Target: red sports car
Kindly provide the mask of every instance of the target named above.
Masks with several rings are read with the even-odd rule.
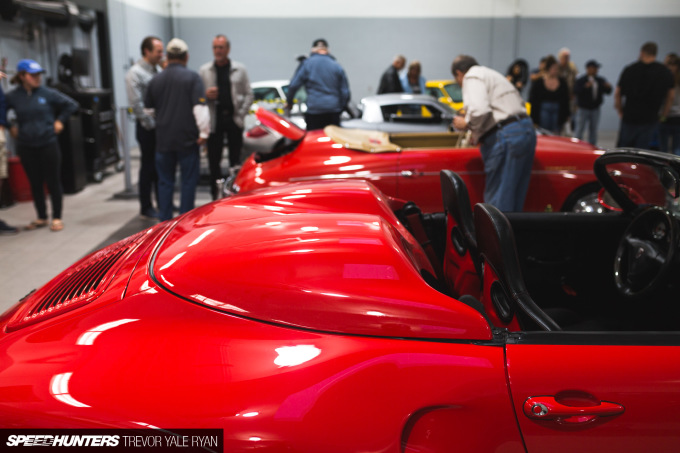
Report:
[[[269,151],[253,153],[244,163],[238,175],[226,183],[227,194],[244,192],[263,187],[277,187],[285,183],[332,179],[367,179],[387,195],[415,202],[425,212],[440,212],[442,203],[439,185],[439,172],[443,169],[452,170],[462,177],[468,188],[473,203],[482,202],[485,178],[482,160],[478,147],[470,146],[464,132],[398,133],[340,128],[331,126],[322,131],[306,132],[273,112],[261,109],[257,113],[259,121],[279,138]],[[548,211],[599,210],[596,193],[600,188],[592,171],[594,160],[605,152],[582,141],[539,133],[531,180],[524,211]],[[261,128],[257,127],[250,135],[267,134]],[[268,148],[274,140],[262,139]]]
[[[444,171],[442,189],[447,212],[399,221],[403,207],[363,180],[287,184],[222,199],[144,231],[82,259],[0,317],[0,424],[3,436],[23,428],[146,428],[164,434],[180,428],[215,428],[223,431],[224,451],[319,452],[677,452],[680,448],[680,419],[674,415],[680,396],[680,306],[677,302],[680,170],[680,158],[652,152],[610,152],[598,159],[595,170],[605,190],[599,194],[611,213],[511,213],[506,217],[491,206],[478,203],[472,212],[461,178]],[[456,293],[456,265],[433,266],[426,250],[443,241],[446,263],[458,263],[464,255],[479,264],[479,297]],[[423,249],[404,223],[430,232],[432,241]],[[644,170],[642,179],[619,168]]]

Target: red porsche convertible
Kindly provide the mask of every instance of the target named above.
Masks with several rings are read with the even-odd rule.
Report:
[[[439,171],[449,169],[460,175],[467,186],[473,203],[483,201],[485,176],[479,148],[471,146],[464,133],[456,132],[393,133],[329,126],[323,131],[306,132],[275,113],[260,108],[256,115],[264,127],[280,140],[275,141],[262,129],[256,128],[250,135],[263,135],[263,149],[247,158],[236,177],[226,183],[227,194],[249,191],[261,187],[277,187],[285,183],[332,179],[360,179],[369,181],[387,195],[415,202],[425,213],[441,210],[441,196],[439,186]],[[592,171],[593,163],[604,151],[582,141],[539,133],[531,180],[524,211],[591,211],[600,209],[596,196],[600,187]]]
[[[145,428],[165,435],[176,429],[212,428],[222,430],[224,451],[317,452],[677,452],[680,448],[680,418],[674,414],[680,397],[680,307],[678,303],[680,158],[649,151],[609,152],[596,161],[595,173],[604,188],[598,196],[610,213],[501,213],[488,204],[471,205],[462,179],[452,171],[441,174],[446,213],[403,219],[403,206],[364,181],[336,181],[289,184],[225,198],[149,229],[83,258],[0,316],[0,424],[3,435],[30,428]],[[426,249],[443,242],[444,265],[437,267],[417,239],[418,220],[432,240]],[[479,281],[475,295],[463,293],[455,282],[468,259]],[[618,169],[639,169],[656,180],[622,172]]]

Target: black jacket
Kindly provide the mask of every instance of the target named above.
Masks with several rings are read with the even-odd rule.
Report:
[[[554,91],[546,89],[543,77],[531,83],[529,98],[531,106],[531,118],[535,124],[541,125],[541,109],[543,102],[557,102],[559,105],[559,112],[558,123],[560,127],[566,122],[570,115],[570,101],[568,88],[566,80],[560,77],[560,83],[558,89]]]
[[[400,80],[398,72],[394,66],[390,66],[383,74],[381,78],[380,83],[377,94],[390,93],[400,93],[404,91]]]
[[[659,111],[665,100],[668,93],[674,86],[672,73],[666,66],[658,62],[646,63],[639,61],[624,68],[617,85],[620,89],[621,96],[625,98],[622,122],[632,124],[649,124],[658,122]]]
[[[35,89],[29,94],[23,86],[19,86],[6,94],[7,111],[14,110],[18,125],[18,132],[17,143],[24,146],[40,147],[57,141],[57,136],[54,130],[54,123],[57,119],[65,124],[70,116],[80,108],[77,102],[65,95],[53,89],[42,86]]]
[[[594,76],[595,81],[597,84],[597,92],[595,97],[593,97],[593,91],[591,87],[585,87],[588,81],[590,76],[584,75],[575,80],[574,90],[577,100],[577,105],[579,108],[590,109],[597,109],[603,102],[604,94],[609,94],[612,92],[612,88],[603,77],[598,76]]]

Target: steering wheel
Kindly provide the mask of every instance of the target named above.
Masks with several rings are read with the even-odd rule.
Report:
[[[660,207],[655,206],[646,209],[633,219],[621,238],[615,255],[614,268],[615,283],[618,291],[624,296],[633,298],[647,295],[655,291],[665,282],[670,270],[676,250],[679,230],[677,222],[668,211]]]

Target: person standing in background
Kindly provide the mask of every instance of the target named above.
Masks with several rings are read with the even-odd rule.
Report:
[[[571,59],[571,54],[569,48],[563,47],[558,52],[558,57],[557,57],[559,68],[558,75],[566,81],[569,97],[568,112],[568,116],[562,125],[560,131],[562,135],[571,136],[571,133],[574,129],[573,116],[576,112],[577,107],[574,92],[574,86],[578,73],[578,69],[575,63]]]
[[[508,69],[506,73],[506,77],[521,94],[526,85],[529,78],[528,64],[526,60],[520,58],[512,62]]]
[[[8,177],[7,164],[7,153],[5,129],[7,125],[6,122],[6,104],[5,97],[1,84],[0,87],[0,193],[2,193],[3,184]],[[18,234],[18,228],[9,225],[1,219],[0,222],[0,235]],[[0,71],[0,80],[6,77],[5,73]]]
[[[329,54],[327,41],[323,39],[318,39],[313,42],[310,56],[299,67],[289,85],[287,96],[286,109],[291,110],[298,90],[304,85],[307,92],[307,109],[304,116],[307,130],[323,129],[327,125],[340,125],[340,115],[345,108],[350,98],[349,85],[344,71],[340,64]]]
[[[393,60],[392,64],[384,72],[381,77],[379,86],[376,94],[393,93],[400,93],[404,91],[400,80],[399,72],[405,67],[406,59],[403,55],[396,55]]]
[[[253,94],[246,69],[244,65],[229,58],[230,48],[230,42],[225,35],[220,34],[214,38],[212,44],[214,60],[206,63],[200,67],[199,73],[206,90],[205,94],[210,112],[211,118],[211,131],[208,141],[208,156],[212,199],[216,201],[219,197],[217,181],[223,178],[221,166],[225,134],[228,142],[229,162],[232,169],[240,164],[243,139],[244,120],[254,100]]]
[[[156,146],[155,133],[155,119],[152,112],[144,110],[144,99],[149,82],[158,71],[157,68],[163,58],[163,42],[155,36],[148,36],[141,42],[141,50],[142,56],[128,71],[125,79],[129,106],[131,107],[136,120],[135,136],[139,146],[141,157],[138,186],[140,207],[140,217],[148,219],[158,218],[158,212],[153,206],[151,198],[152,191],[157,194],[157,174],[155,168],[155,150]]]
[[[61,182],[61,156],[57,136],[61,133],[68,118],[78,110],[79,106],[73,99],[57,91],[42,85],[42,75],[45,71],[35,60],[25,59],[18,62],[16,75],[12,78],[11,83],[19,85],[6,95],[7,110],[14,110],[18,124],[10,127],[10,131],[16,142],[16,149],[30,183],[37,219],[26,226],[27,231],[47,226],[53,231],[61,231],[64,226],[62,220],[63,194]],[[48,217],[44,189],[46,184],[50,195],[52,211],[52,221],[48,223]]]
[[[567,83],[563,78],[559,77],[559,67],[557,62],[553,56],[547,56],[545,64],[545,72],[542,78],[535,80],[531,85],[529,96],[529,101],[531,105],[531,116],[534,123],[547,130],[555,134],[559,135],[564,123],[569,119],[569,92]]]
[[[570,51],[567,47],[562,47],[558,52],[557,59],[559,66],[559,76],[565,79],[568,87],[571,93],[573,93],[573,88],[576,78],[578,74],[578,69],[575,63],[571,60],[570,55]]]
[[[583,140],[586,123],[589,127],[588,142],[596,146],[597,140],[600,113],[600,107],[603,102],[604,95],[612,93],[612,85],[602,77],[598,76],[598,72],[600,65],[596,60],[589,60],[586,64],[586,74],[577,79],[574,86],[574,91],[577,101],[576,124],[575,137]]]
[[[530,81],[533,82],[544,77],[545,73],[545,64],[549,56],[545,56],[540,59],[538,67],[536,68],[530,73],[529,78]]]
[[[155,109],[156,119],[156,167],[159,178],[159,216],[161,221],[172,219],[173,209],[173,197],[176,168],[179,163],[181,175],[181,188],[180,215],[194,208],[197,183],[199,178],[199,146],[206,143],[210,130],[210,116],[208,108],[205,104],[205,91],[200,77],[197,73],[186,68],[189,56],[187,44],[182,39],[174,38],[168,44],[166,48],[168,64],[164,70],[153,78],[149,84],[145,98],[146,107]]]
[[[401,84],[404,92],[412,94],[426,94],[426,80],[421,74],[421,65],[419,61],[415,60],[409,64],[407,72],[401,78]]]
[[[474,140],[479,143],[486,177],[484,193],[484,201],[494,205],[502,211],[522,211],[530,179],[536,145],[536,133],[530,118],[526,114],[525,103],[518,91],[503,75],[489,68],[479,65],[473,57],[461,54],[452,63],[452,73],[462,89],[465,108],[465,116],[454,116],[453,125],[458,130],[471,130]]]
[[[674,96],[666,116],[660,118],[659,132],[660,150],[664,152],[670,152],[680,156],[680,58],[675,52],[667,55],[664,63],[670,70],[672,74],[674,82]]]
[[[617,147],[632,147],[648,149],[651,143],[659,121],[659,117],[667,117],[674,97],[674,83],[672,74],[667,67],[656,61],[658,46],[653,42],[647,42],[641,48],[638,61],[626,66],[620,75],[614,95],[615,107],[621,119]]]

